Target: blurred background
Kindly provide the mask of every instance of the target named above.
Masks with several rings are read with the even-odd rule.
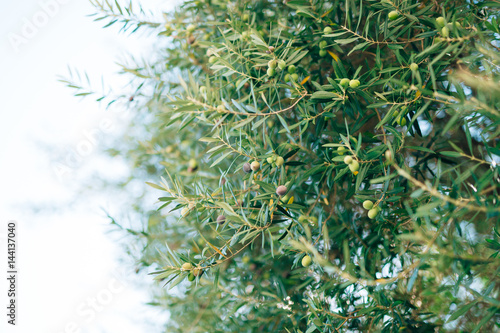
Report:
[[[18,311],[16,327],[7,324],[2,310],[1,332],[131,332],[160,331],[168,315],[146,305],[152,280],[148,275],[134,275],[132,260],[123,252],[123,235],[113,231],[105,212],[117,211],[119,197],[103,192],[97,194],[84,190],[92,179],[118,179],[127,175],[127,165],[118,158],[109,158],[103,153],[127,126],[132,111],[129,104],[118,103],[110,107],[95,102],[95,98],[76,98],[72,90],[57,80],[68,75],[68,67],[86,72],[97,91],[106,92],[106,86],[123,87],[119,94],[127,93],[127,78],[116,74],[120,69],[117,63],[125,57],[147,58],[152,50],[152,36],[140,33],[132,34],[119,32],[121,25],[103,29],[103,22],[95,22],[88,16],[96,11],[89,1],[65,0],[27,0],[15,2],[4,2],[0,14],[0,58],[3,65],[0,83],[1,110],[0,133],[0,182],[1,250],[0,266],[2,270],[0,289],[2,309],[6,303],[6,238],[8,221],[17,220]],[[140,4],[158,15],[157,20],[162,21],[161,13],[171,9],[181,1],[140,0]]]

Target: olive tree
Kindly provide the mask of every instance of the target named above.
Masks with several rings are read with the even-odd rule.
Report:
[[[94,0],[97,19],[131,32],[147,29],[158,35],[154,59],[122,66],[136,89],[133,96],[105,96],[112,101],[130,98],[130,107],[138,114],[128,134],[112,152],[124,156],[134,169],[130,179],[143,181],[143,192],[158,196],[157,210],[146,210],[143,198],[127,209],[139,212],[137,223],[125,227],[116,216],[112,223],[129,233],[129,252],[137,261],[137,268],[151,273],[151,283],[156,285],[152,304],[168,311],[167,332],[461,332],[491,331],[500,328],[499,196],[500,62],[499,1],[429,0],[292,0],[288,1],[200,0],[183,2],[175,11],[163,14],[164,21],[147,19],[145,11],[134,6]]]

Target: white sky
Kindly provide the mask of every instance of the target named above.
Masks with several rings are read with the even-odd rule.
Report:
[[[39,333],[86,332],[133,332],[158,331],[167,315],[143,304],[149,300],[148,288],[151,281],[149,276],[132,280],[131,268],[118,261],[125,255],[110,233],[109,221],[102,214],[101,207],[113,207],[113,197],[78,197],[79,182],[96,168],[103,168],[98,152],[105,148],[104,140],[115,132],[106,133],[95,140],[89,155],[84,157],[62,178],[57,177],[53,169],[57,161],[64,161],[70,152],[78,149],[87,140],[84,133],[97,131],[104,118],[116,129],[127,121],[119,113],[105,110],[90,98],[81,100],[72,96],[72,91],[57,80],[57,76],[66,74],[68,65],[88,72],[98,82],[103,75],[108,83],[119,86],[125,79],[112,75],[120,69],[115,63],[126,51],[136,55],[147,54],[152,40],[145,35],[117,34],[117,28],[102,29],[103,24],[94,22],[87,15],[93,13],[93,9],[87,0],[25,0],[21,1],[3,1],[0,16],[0,60],[2,64],[0,79],[0,251],[0,328],[1,332],[35,332]],[[7,300],[5,235],[8,220],[18,221],[18,237],[17,326],[6,325],[6,304]],[[15,50],[8,38],[14,34],[22,36],[25,24],[43,16],[42,4],[52,3],[52,17]],[[146,8],[166,10],[178,1],[142,0]],[[127,170],[118,162],[112,165],[104,165],[108,174],[122,174]],[[35,208],[49,206],[54,209],[34,212]],[[76,196],[78,204],[68,205]]]

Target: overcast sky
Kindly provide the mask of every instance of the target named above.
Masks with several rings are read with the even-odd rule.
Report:
[[[93,22],[87,15],[95,12],[87,0],[24,0],[3,2],[0,14],[0,60],[3,65],[0,77],[0,206],[1,274],[0,285],[1,319],[1,332],[35,332],[40,333],[83,332],[134,332],[157,331],[167,315],[143,304],[149,300],[148,287],[151,277],[131,278],[131,267],[122,262],[124,255],[113,234],[109,234],[110,226],[101,209],[113,206],[113,197],[78,197],[80,182],[97,169],[103,174],[118,175],[128,172],[120,162],[104,164],[98,154],[127,119],[123,115],[124,105],[108,111],[91,100],[74,98],[73,92],[58,81],[58,76],[67,74],[67,66],[87,71],[92,79],[98,82],[103,75],[111,85],[122,86],[126,79],[115,74],[120,68],[114,63],[128,52],[139,56],[150,52],[152,39],[143,34],[134,35],[118,34],[118,28],[102,29],[102,23]],[[18,275],[17,288],[17,326],[6,325],[6,241],[7,223],[11,219],[18,223],[17,254]],[[142,0],[146,8],[166,10],[178,1]]]

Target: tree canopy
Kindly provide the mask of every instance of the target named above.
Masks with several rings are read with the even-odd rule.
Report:
[[[150,21],[139,7],[95,0],[96,18],[110,24],[121,24],[123,30],[148,29],[157,34],[158,44],[153,59],[122,67],[136,89],[133,96],[122,96],[138,114],[123,144],[111,152],[125,157],[135,169],[129,180],[149,181],[142,189],[158,197],[157,210],[145,211],[140,202],[126,209],[138,211],[141,222],[127,228],[115,216],[112,222],[130,234],[130,254],[136,258],[138,268],[149,271],[157,284],[152,304],[168,311],[167,332],[472,332],[499,330],[500,313],[499,150],[500,101],[498,1],[430,0],[301,0],[279,1],[207,0],[185,1],[174,12],[164,13],[164,22]]]

